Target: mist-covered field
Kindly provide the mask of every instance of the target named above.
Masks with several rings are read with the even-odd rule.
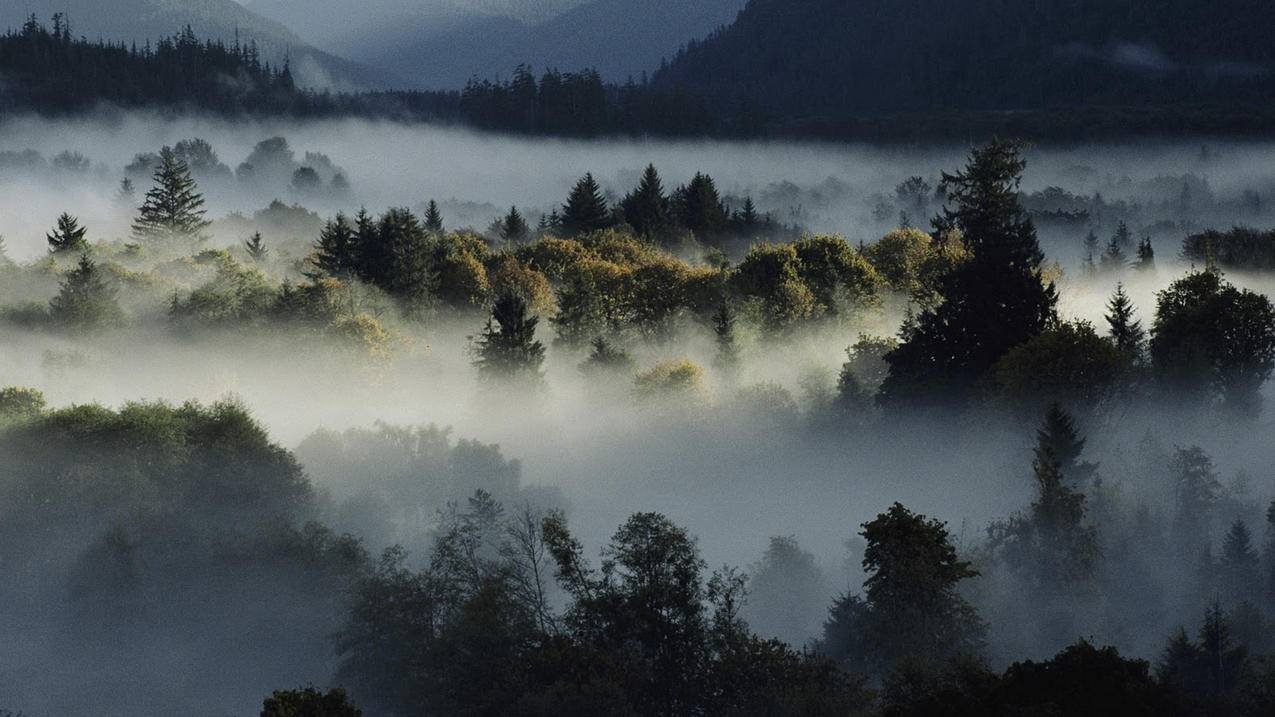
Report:
[[[1275,491],[1268,353],[1260,317],[1227,337],[1227,357],[1242,351],[1248,396],[1235,398],[1230,374],[1174,384],[1159,373],[1171,332],[1153,332],[1160,292],[1216,260],[1184,252],[1183,240],[1206,230],[1275,226],[1275,144],[1207,140],[1027,148],[1018,201],[1033,220],[1044,255],[1038,274],[1057,288],[1055,342],[1033,344],[971,383],[959,406],[897,408],[875,398],[890,369],[882,341],[944,303],[945,278],[971,259],[930,221],[954,201],[935,190],[970,161],[970,147],[888,147],[760,142],[591,141],[513,138],[438,127],[362,121],[238,121],[117,114],[101,120],[7,119],[0,127],[0,231],[8,261],[0,272],[0,386],[36,390],[0,400],[0,555],[0,706],[30,715],[251,714],[271,690],[308,684],[347,687],[369,714],[402,714],[332,636],[348,628],[350,596],[383,549],[399,544],[419,571],[477,488],[516,510],[560,511],[592,560],[630,514],[657,511],[693,535],[706,566],[736,565],[754,581],[743,615],[759,635],[828,651],[828,608],[838,596],[863,590],[862,526],[896,503],[946,523],[953,546],[981,574],[958,589],[987,623],[984,658],[993,671],[1023,659],[1046,659],[1081,637],[1156,664],[1179,625],[1193,636],[1211,602],[1231,612],[1252,656],[1272,649],[1271,506]],[[650,163],[668,192],[708,174],[731,222],[709,237],[681,231],[658,243],[622,228],[576,242],[552,222],[581,176],[591,172],[610,208],[634,190]],[[400,206],[422,220],[434,199],[445,227],[432,235],[421,291],[316,268],[316,244],[338,214],[380,217]],[[1066,410],[1084,444],[1068,465],[1093,553],[1078,576],[1052,568],[1038,535],[1027,549],[1003,536],[1040,501],[1038,429],[1051,404]],[[153,242],[131,230],[159,159],[141,156],[198,137],[212,150],[187,163],[210,220],[201,240]],[[492,312],[507,290],[519,295],[544,354],[530,382],[497,381],[486,367]],[[98,325],[59,320],[58,302],[83,255],[93,259],[119,310]],[[1120,283],[1152,342],[1125,356],[1108,347],[1110,299]],[[1217,264],[1236,294],[1270,296],[1272,267]],[[1239,520],[1252,535],[1252,578],[1232,575],[1225,539]],[[53,253],[48,237],[65,211],[87,230],[82,248]],[[574,261],[596,289],[599,319],[570,319],[583,300]],[[241,456],[245,475],[270,476],[249,490],[231,480],[221,450]],[[918,258],[895,259],[880,241],[903,226],[923,231],[901,236]],[[811,267],[820,250],[856,266],[853,283],[835,261],[828,281]],[[603,336],[628,359],[604,364],[590,340]],[[499,223],[516,206],[529,228],[512,239]],[[1131,242],[1118,259],[1102,260],[1121,225]],[[765,251],[796,241],[795,270]],[[747,198],[767,221],[757,226],[737,217]],[[1183,496],[1204,470],[1207,496]],[[1085,235],[1093,231],[1099,253],[1086,262]],[[1221,315],[1192,314],[1196,327],[1224,320]],[[570,592],[553,587],[550,604],[567,605]],[[361,540],[362,563],[340,536]],[[1134,254],[1142,241],[1154,248],[1151,262]],[[259,231],[266,253],[244,246]],[[1181,353],[1211,350],[1183,339]],[[800,246],[803,236],[843,237]],[[304,533],[309,520],[331,534]]]

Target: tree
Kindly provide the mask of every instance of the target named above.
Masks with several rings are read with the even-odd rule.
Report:
[[[1133,318],[1135,309],[1122,283],[1118,283],[1115,291],[1107,304],[1108,312],[1105,317],[1109,330],[1109,338],[1116,349],[1129,358],[1130,362],[1135,364],[1141,362],[1145,351],[1145,332],[1139,320]]]
[[[1065,411],[1058,402],[1052,402],[1046,411],[1042,424],[1036,433],[1037,443],[1033,451],[1034,460],[1038,462],[1056,461],[1061,475],[1069,484],[1084,488],[1096,471],[1096,465],[1079,460],[1086,442],[1078,433],[1073,417]]]
[[[867,542],[862,565],[869,576],[864,582],[865,596],[846,595],[833,604],[820,646],[825,653],[853,668],[883,674],[902,659],[912,659],[937,662],[962,654],[976,654],[982,650],[985,627],[975,611],[956,591],[958,583],[979,574],[967,562],[959,559],[944,523],[913,513],[896,502],[888,511],[862,526],[861,534]]]
[[[1108,244],[1107,248],[1100,259],[1099,268],[1104,272],[1117,272],[1123,270],[1127,265],[1127,260],[1122,243],[1121,243],[1118,235],[1112,237]]]
[[[1209,544],[1212,513],[1221,489],[1211,458],[1198,445],[1185,448],[1177,447],[1171,469],[1175,491],[1175,515],[1173,532],[1178,544],[1186,550]]]
[[[259,262],[264,260],[269,253],[269,249],[266,246],[260,232],[254,232],[252,236],[244,242],[245,249],[251,258],[255,261]]]
[[[1260,389],[1275,367],[1275,310],[1265,296],[1237,288],[1222,279],[1217,271],[1208,270],[1191,273],[1176,281],[1157,295],[1157,312],[1152,328],[1150,355],[1158,379],[1166,389],[1189,398],[1212,400],[1240,416],[1256,416],[1261,410]]]
[[[610,223],[610,214],[600,188],[590,173],[586,173],[573,187],[563,208],[560,221],[563,231],[572,236],[584,234],[606,228]]]
[[[669,232],[671,228],[670,202],[664,191],[661,179],[653,164],[648,164],[637,187],[621,201],[625,222],[629,224],[640,237],[658,240],[663,239]]]
[[[724,302],[712,316],[714,337],[717,347],[717,352],[714,358],[714,366],[720,370],[728,373],[734,371],[739,365],[739,352],[735,335],[735,316],[728,306]]]
[[[713,179],[707,174],[697,172],[688,185],[678,188],[674,195],[673,206],[680,224],[694,233],[697,238],[709,243],[715,243],[726,226],[729,218],[726,208],[721,199]]]
[[[535,330],[539,320],[539,316],[528,316],[526,301],[513,294],[504,294],[497,298],[493,306],[491,315],[476,342],[474,362],[483,378],[490,380],[523,379],[539,380],[545,351],[543,344],[534,338]]]
[[[499,230],[500,236],[504,241],[511,242],[520,242],[526,239],[530,233],[530,229],[527,223],[523,217],[518,211],[516,206],[511,206],[509,213],[501,220]]]
[[[360,266],[359,244],[354,228],[344,214],[338,213],[335,218],[326,222],[316,241],[311,261],[320,272],[329,276],[340,278],[348,278],[361,275]]]
[[[1083,247],[1084,257],[1082,266],[1086,274],[1093,274],[1097,269],[1097,264],[1099,248],[1098,247],[1099,241],[1096,233],[1091,229],[1086,235],[1083,240]]]
[[[1150,236],[1145,236],[1139,243],[1137,249],[1137,260],[1136,268],[1141,271],[1147,271],[1154,270],[1155,266],[1155,255]]]
[[[1063,402],[1081,409],[1091,408],[1110,395],[1129,371],[1129,358],[1119,352],[1085,320],[1059,322],[1006,352],[996,363],[990,375],[997,397],[1013,406],[1035,412],[1050,401]]]
[[[324,693],[310,685],[302,689],[290,690],[277,690],[264,700],[260,717],[362,717],[363,712],[350,703],[344,690],[335,687]]]
[[[375,242],[370,245],[362,244],[360,260],[373,283],[400,300],[410,309],[415,310],[425,305],[435,287],[435,271],[437,262],[433,259],[428,235],[415,216],[407,208],[391,208],[384,213],[375,226]]]
[[[122,206],[133,207],[136,195],[136,189],[133,180],[127,176],[121,179],[116,196],[116,203]]]
[[[896,350],[887,355],[890,371],[878,399],[886,404],[942,404],[953,401],[959,404],[968,400],[977,382],[1007,350],[1030,339],[1055,321],[1056,292],[1052,284],[1045,286],[1041,276],[1042,255],[1032,222],[1018,202],[1018,187],[1024,165],[1018,144],[997,141],[973,151],[965,171],[943,175],[942,184],[954,206],[945,210],[934,226],[940,235],[958,229],[972,256],[954,268],[943,281],[943,303],[921,313]]]
[[[65,276],[59,292],[50,302],[50,319],[58,324],[72,329],[95,329],[123,322],[124,314],[116,300],[116,289],[108,284],[97,265],[86,255],[82,255],[77,267]]]
[[[770,539],[767,548],[760,561],[751,568],[748,586],[748,600],[744,610],[751,624],[760,634],[777,638],[795,646],[803,645],[817,635],[820,624],[820,615],[825,611],[828,588],[824,574],[815,561],[814,555],[802,548],[794,536],[775,536]]]
[[[87,229],[79,225],[77,218],[64,211],[57,219],[55,230],[45,236],[51,253],[60,253],[74,251],[84,253],[88,248],[86,237]]]
[[[175,154],[171,148],[167,146],[161,149],[160,163],[153,176],[154,186],[147,194],[132,227],[132,235],[140,239],[159,240],[188,239],[202,240],[206,238],[204,232],[211,223],[205,219],[204,198],[198,191],[189,169]]]
[[[1235,605],[1244,602],[1261,602],[1261,592],[1259,574],[1259,556],[1253,545],[1251,533],[1243,521],[1237,519],[1231,526],[1223,540],[1220,566],[1221,587],[1228,604]]]
[[[580,366],[580,370],[587,375],[600,376],[631,376],[635,368],[635,362],[629,354],[609,341],[605,337],[597,336],[591,342],[591,350],[589,356]]]
[[[435,200],[429,199],[424,216],[424,227],[427,232],[435,234],[441,234],[444,230],[444,225],[440,209]]]

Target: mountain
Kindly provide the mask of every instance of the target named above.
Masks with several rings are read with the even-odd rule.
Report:
[[[174,35],[189,24],[198,37],[233,42],[236,38],[245,43],[255,41],[264,58],[277,65],[287,57],[299,84],[326,89],[348,89],[385,84],[383,75],[369,68],[315,48],[279,22],[262,17],[233,0],[7,0],[0,4],[0,28],[18,29],[32,13],[43,23],[49,23],[54,13],[63,13],[76,36],[139,44]]]
[[[771,122],[821,122],[872,113],[1073,109],[1082,106],[1140,106],[1202,103],[1265,102],[1275,88],[1275,45],[1268,40],[1275,4],[1265,0],[1048,0],[750,0],[732,25],[690,45],[652,80],[655,87],[694,94],[721,113],[764,116]]]
[[[663,58],[670,57],[686,43],[732,21],[745,0],[590,0],[574,5],[541,22],[532,22],[524,15],[489,11],[507,0],[463,7],[438,0],[417,5],[410,13],[400,6],[403,0],[377,0],[363,17],[346,24],[351,30],[342,37],[323,37],[322,46],[359,62],[392,73],[409,87],[457,88],[473,77],[491,78],[508,75],[521,62],[539,70],[553,66],[567,71],[595,67],[605,80],[618,82],[655,70]],[[317,13],[334,0],[317,0]],[[296,0],[256,0],[290,5]]]

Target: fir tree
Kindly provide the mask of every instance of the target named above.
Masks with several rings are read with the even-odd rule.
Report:
[[[738,368],[739,360],[739,352],[736,344],[735,329],[735,316],[724,302],[713,315],[713,329],[717,346],[717,353],[714,359],[714,364],[718,369],[728,373]]]
[[[428,232],[434,234],[439,234],[443,233],[444,229],[443,219],[439,208],[435,200],[429,199],[424,217],[424,229]]]
[[[710,242],[717,238],[726,227],[728,219],[727,209],[722,202],[714,181],[709,175],[697,172],[689,184],[676,190],[673,204],[680,224],[694,233],[698,239]]]
[[[347,278],[359,275],[358,247],[354,228],[344,214],[338,213],[335,218],[326,222],[315,244],[315,250],[312,256],[312,263],[322,274],[339,278]]]
[[[187,166],[177,158],[169,146],[161,149],[160,164],[153,175],[154,186],[147,194],[132,228],[133,235],[140,239],[152,239],[167,240],[182,238],[201,240],[205,238],[203,232],[212,223],[205,219],[204,200],[200,194]]]
[[[1079,435],[1073,418],[1056,402],[1052,402],[1047,409],[1042,424],[1036,433],[1037,443],[1033,452],[1034,460],[1039,463],[1056,462],[1061,474],[1071,485],[1084,487],[1093,476],[1096,470],[1096,465],[1079,460],[1087,441]]]
[[[1115,348],[1134,362],[1141,361],[1145,351],[1145,332],[1139,320],[1133,318],[1135,309],[1123,285],[1118,283],[1116,289],[1107,305],[1108,312],[1105,318],[1109,328],[1109,337]]]
[[[610,215],[599,186],[590,173],[586,173],[573,187],[563,208],[561,218],[561,227],[567,234],[574,236],[606,228],[610,222]]]
[[[50,302],[50,317],[54,323],[74,329],[94,329],[121,323],[124,315],[116,300],[116,289],[109,285],[94,262],[86,255],[82,255],[77,267],[65,275],[59,292]]]
[[[1147,271],[1155,269],[1155,255],[1150,236],[1145,236],[1139,243],[1137,249],[1137,260],[1136,268],[1141,271]]]
[[[1099,241],[1096,233],[1091,229],[1086,235],[1083,241],[1084,260],[1082,265],[1086,274],[1091,274],[1096,271],[1099,248]]]
[[[499,232],[502,239],[508,242],[520,242],[525,240],[530,234],[530,229],[527,223],[523,217],[518,211],[516,206],[512,206],[509,212],[500,223],[500,227]]]
[[[117,191],[116,198],[117,203],[122,206],[133,206],[136,199],[136,189],[132,180],[127,176],[122,178]]]
[[[1251,534],[1244,522],[1237,519],[1231,526],[1223,540],[1222,553],[1219,567],[1223,593],[1231,604],[1236,604],[1246,601],[1260,601],[1259,578],[1259,556],[1253,545]]]
[[[245,249],[251,258],[255,261],[259,262],[265,259],[269,252],[264,242],[260,232],[255,232],[250,238],[244,242]]]
[[[733,217],[735,223],[739,226],[741,230],[748,231],[755,229],[761,220],[751,196],[747,196],[744,201],[740,210],[736,211]]]
[[[1122,220],[1118,222],[1116,230],[1111,239],[1109,245],[1117,248],[1122,254],[1126,254],[1134,248],[1132,233],[1125,222]]]
[[[944,173],[942,185],[954,205],[935,221],[937,234],[945,235],[959,228],[972,256],[945,276],[942,287],[943,302],[921,313],[899,347],[886,356],[891,371],[881,388],[879,399],[884,404],[961,404],[968,399],[980,379],[1010,349],[1029,340],[1057,320],[1055,287],[1044,284],[1040,273],[1043,257],[1034,226],[1018,201],[1019,182],[1024,166],[1017,144],[997,141],[974,151],[965,170],[953,175]]]
[[[589,356],[580,366],[580,370],[587,375],[632,375],[636,364],[628,353],[603,337],[597,336],[591,342],[591,350]]]
[[[46,234],[46,238],[50,253],[59,253],[75,251],[82,253],[88,249],[88,244],[86,238],[86,228],[79,225],[77,218],[64,211],[57,219],[55,228],[52,233]]]
[[[1221,489],[1211,457],[1197,445],[1186,448],[1178,448],[1171,468],[1175,486],[1175,513],[1173,533],[1181,549],[1192,549],[1196,546],[1209,543],[1211,518],[1214,507],[1218,500]]]
[[[1127,267],[1127,259],[1124,250],[1117,237],[1113,236],[1100,260],[1100,267],[1103,272],[1117,272]]]
[[[545,353],[544,345],[535,338],[535,331],[539,320],[538,316],[529,316],[526,302],[516,294],[506,293],[497,298],[493,305],[492,314],[476,342],[474,363],[484,380],[499,380],[518,379],[538,381]]]
[[[653,164],[648,164],[636,189],[625,197],[621,202],[625,222],[629,224],[639,236],[654,239],[662,238],[670,229],[671,221],[669,200],[665,194],[660,176]]]

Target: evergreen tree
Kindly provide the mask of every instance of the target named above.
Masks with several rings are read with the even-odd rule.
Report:
[[[1083,241],[1084,258],[1082,264],[1084,270],[1086,274],[1091,274],[1096,271],[1099,248],[1099,241],[1096,233],[1091,229],[1086,235]]]
[[[206,238],[203,232],[212,223],[205,219],[204,201],[188,168],[174,153],[170,147],[161,148],[160,163],[153,176],[154,186],[147,194],[132,227],[132,234],[139,239],[168,240],[182,238],[201,240]]]
[[[1117,236],[1113,236],[1109,242],[1106,250],[1100,260],[1100,267],[1103,272],[1117,272],[1127,267],[1127,259],[1123,248],[1119,241]]]
[[[265,244],[260,232],[254,232],[252,236],[244,242],[245,249],[251,258],[255,261],[259,262],[264,260],[269,253],[269,251]]]
[[[530,229],[527,223],[515,206],[512,206],[509,212],[500,223],[500,235],[502,239],[508,242],[520,242],[525,240],[530,234]]]
[[[444,230],[444,225],[440,209],[435,200],[429,199],[424,217],[424,227],[427,232],[435,234],[441,234]]]
[[[694,233],[696,237],[705,242],[713,243],[727,226],[728,214],[712,178],[706,174],[697,172],[688,185],[679,188],[675,194],[673,204],[680,224]]]
[[[1122,220],[1118,222],[1116,230],[1111,239],[1109,245],[1109,252],[1113,246],[1122,255],[1126,254],[1134,248],[1133,237],[1132,233],[1125,222]]]
[[[1175,485],[1175,515],[1173,531],[1177,544],[1183,549],[1192,550],[1202,544],[1207,545],[1210,541],[1210,529],[1213,509],[1218,500],[1221,489],[1212,460],[1204,450],[1197,446],[1177,448],[1171,471]]]
[[[1037,444],[1033,451],[1034,461],[1044,463],[1052,461],[1057,463],[1060,473],[1071,485],[1085,487],[1096,471],[1095,464],[1079,461],[1086,441],[1079,434],[1075,426],[1074,419],[1056,402],[1052,402],[1047,409],[1041,426],[1036,432]]]
[[[1139,320],[1133,318],[1135,309],[1122,284],[1118,283],[1116,289],[1107,305],[1108,312],[1105,318],[1109,328],[1109,337],[1115,348],[1134,362],[1140,362],[1145,352],[1145,332]]]
[[[136,188],[131,178],[127,177],[122,178],[116,195],[116,202],[121,206],[133,207],[136,197]]]
[[[610,224],[610,214],[600,188],[589,172],[574,185],[563,208],[561,218],[561,228],[570,236],[580,235],[605,228]]]
[[[1247,601],[1260,601],[1259,556],[1253,545],[1251,534],[1244,522],[1237,519],[1231,526],[1223,540],[1221,560],[1219,565],[1222,591],[1229,604],[1235,605]]]
[[[391,295],[401,300],[409,310],[417,310],[424,307],[435,287],[434,263],[428,235],[415,216],[406,208],[388,209],[376,225],[376,245],[379,249],[379,261],[374,283]]]
[[[1150,236],[1145,236],[1139,243],[1137,250],[1137,269],[1141,271],[1147,271],[1155,269],[1155,255]]]
[[[591,350],[589,356],[580,366],[580,370],[587,375],[606,375],[617,376],[626,375],[631,376],[635,367],[635,362],[629,354],[602,336],[597,336],[591,342]]]
[[[1266,510],[1267,534],[1265,553],[1267,576],[1266,581],[1267,599],[1275,604],[1275,500],[1272,500]]]
[[[734,215],[733,219],[740,229],[746,232],[754,230],[761,221],[761,218],[757,211],[751,196],[746,196],[742,206]]]
[[[733,371],[738,367],[739,355],[735,334],[735,316],[724,302],[713,315],[713,329],[717,346],[717,353],[714,359],[714,364],[718,369],[728,373]]]
[[[550,320],[555,329],[554,344],[576,349],[583,347],[586,343],[608,330],[601,297],[594,283],[581,274],[577,274],[564,286],[557,290],[556,295],[558,311]]]
[[[940,236],[959,228],[972,256],[945,276],[941,286],[944,302],[919,314],[913,327],[901,334],[902,344],[885,357],[891,370],[881,389],[879,400],[888,404],[964,402],[987,371],[1011,348],[1022,344],[1056,321],[1056,292],[1052,284],[1045,286],[1041,276],[1042,255],[1033,224],[1018,202],[1018,185],[1024,166],[1017,144],[997,141],[973,151],[967,169],[956,174],[943,174],[943,186],[954,205],[934,222]]]
[[[492,313],[476,342],[474,363],[485,380],[529,379],[538,382],[545,352],[543,344],[534,337],[539,318],[535,316],[528,316],[526,301],[511,292],[497,298],[493,306]]]
[[[46,238],[50,253],[60,253],[74,251],[84,253],[88,248],[86,237],[87,228],[80,226],[76,217],[64,212],[57,219],[56,226],[52,233],[46,234]]]
[[[335,218],[326,222],[316,242],[311,262],[322,274],[339,278],[348,278],[359,275],[359,263],[358,246],[355,229],[344,214],[338,213]]]
[[[648,164],[636,189],[624,197],[621,203],[625,221],[632,227],[638,236],[650,239],[659,239],[669,232],[671,223],[670,202],[665,194],[660,176],[653,164]]]
[[[121,323],[125,315],[116,301],[116,289],[109,285],[94,262],[86,254],[81,256],[78,266],[66,274],[59,292],[50,302],[50,318],[55,323],[72,329],[94,329]]]

